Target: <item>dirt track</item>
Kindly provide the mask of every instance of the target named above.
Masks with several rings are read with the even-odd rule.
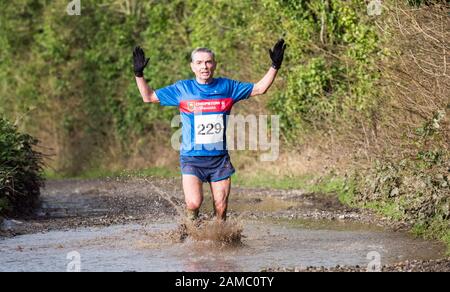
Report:
[[[42,193],[42,200],[41,207],[31,218],[24,218],[13,221],[7,226],[3,225],[3,230],[0,235],[8,237],[26,234],[58,230],[67,230],[80,227],[107,226],[130,223],[142,224],[149,222],[176,220],[183,208],[183,197],[179,179],[134,179],[72,180],[49,181]],[[281,190],[257,189],[233,187],[230,199],[230,207],[229,214],[230,218],[244,218],[262,220],[267,218],[285,220],[307,219],[324,220],[341,223],[350,222],[366,223],[379,226],[385,229],[396,230],[406,228],[401,224],[394,224],[388,219],[376,217],[372,214],[343,206],[334,196],[319,194],[309,194],[299,190]],[[420,261],[401,263],[383,268],[387,271],[407,271],[412,270],[423,271],[450,271],[450,262],[448,258],[436,261]],[[317,267],[300,268],[290,267],[275,267],[267,270],[286,271],[354,271],[363,270],[359,267],[339,267],[328,269]],[[205,192],[205,207],[202,211],[203,217],[208,217],[211,212],[210,194]]]
[[[24,219],[19,219],[23,224],[16,224],[9,232],[10,236],[44,231],[93,226],[106,226],[134,222],[175,218],[183,207],[183,196],[179,179],[150,179],[113,179],[91,180],[67,180],[49,181],[42,191],[41,200],[41,207],[36,211],[34,216]],[[381,226],[402,227],[398,225],[393,226],[390,222],[342,205],[335,197],[318,194],[305,193],[299,190],[279,190],[233,187],[230,197],[229,217],[243,216],[253,219],[267,218],[292,219],[302,218],[307,219],[353,221],[371,223]],[[205,185],[205,200],[202,213],[207,216],[211,211],[210,193]],[[177,212],[174,204],[180,208]]]

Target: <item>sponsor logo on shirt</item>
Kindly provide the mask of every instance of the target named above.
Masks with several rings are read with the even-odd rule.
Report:
[[[202,112],[225,112],[230,111],[233,104],[232,98],[221,98],[223,99],[200,100],[189,100],[181,101],[180,106],[180,111],[187,113]]]
[[[189,102],[187,103],[188,107],[189,112],[190,111],[194,111],[195,109],[195,103],[193,102]]]

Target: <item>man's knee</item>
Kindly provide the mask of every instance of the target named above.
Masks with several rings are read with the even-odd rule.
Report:
[[[186,203],[187,209],[191,210],[195,210],[199,209],[202,203],[202,200],[200,199],[186,199]]]
[[[217,211],[222,212],[226,210],[227,206],[227,201],[225,197],[222,197],[222,198],[214,200],[214,204]]]

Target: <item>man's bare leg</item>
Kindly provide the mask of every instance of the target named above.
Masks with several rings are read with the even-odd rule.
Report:
[[[197,177],[193,175],[182,175],[182,182],[185,199],[187,210],[187,215],[188,219],[193,220],[197,219],[199,210],[203,200],[203,184],[201,180]]]
[[[215,182],[211,182],[210,185],[214,203],[215,211],[217,219],[225,222],[227,214],[228,199],[230,191],[231,185],[231,178],[226,179],[221,181]]]

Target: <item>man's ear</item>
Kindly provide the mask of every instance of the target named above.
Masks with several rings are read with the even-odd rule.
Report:
[[[195,65],[191,62],[190,61],[190,66],[192,71],[195,73],[194,66]]]

